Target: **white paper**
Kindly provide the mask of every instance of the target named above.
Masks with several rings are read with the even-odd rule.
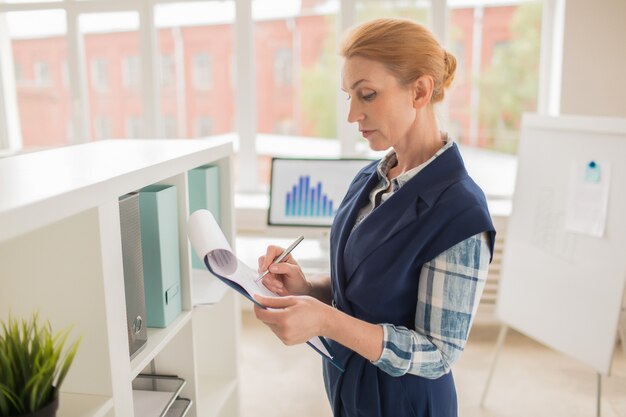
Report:
[[[203,260],[208,255],[208,261],[212,269],[220,275],[240,285],[252,296],[256,294],[267,296],[279,297],[279,295],[268,290],[261,282],[255,283],[258,273],[236,258],[221,229],[210,211],[202,209],[191,214],[188,223],[188,236],[197,255]],[[333,358],[317,336],[308,341],[316,348],[328,357]]]
[[[572,162],[570,173],[570,182],[566,204],[565,217],[565,230],[567,231],[585,234],[596,237],[602,237],[606,226],[607,208],[610,189],[610,164],[606,162],[594,161],[595,167],[591,173],[589,167],[590,161],[577,160]]]

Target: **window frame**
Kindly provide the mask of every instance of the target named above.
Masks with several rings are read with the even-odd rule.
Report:
[[[94,0],[83,2],[65,0],[55,3],[0,3],[0,25],[6,25],[6,12],[46,10],[62,10],[66,12],[68,52],[67,63],[69,87],[74,104],[71,124],[75,143],[90,141],[90,133],[89,104],[87,88],[90,67],[85,71],[84,53],[78,23],[79,17],[84,14],[129,11],[138,12],[140,23],[139,31],[140,41],[139,61],[141,68],[152,68],[152,71],[141,71],[140,84],[142,103],[144,107],[144,125],[142,130],[146,137],[157,138],[159,133],[160,95],[161,84],[159,55],[156,38],[157,34],[154,22],[154,10],[157,5],[181,2],[193,2],[201,0]],[[251,8],[251,0],[233,0],[236,12],[233,30],[236,41],[233,61],[237,63],[234,73],[234,83],[240,87],[235,93],[235,131],[239,139],[238,160],[239,167],[247,167],[239,170],[238,191],[259,191],[257,177],[257,159],[261,155],[256,149],[256,90],[253,35],[254,25]],[[5,63],[0,70],[0,91],[5,104],[0,110],[3,128],[0,132],[0,149],[17,150],[22,146],[20,122],[17,116],[16,77],[14,72],[12,52],[10,48],[0,48],[0,61]],[[339,90],[336,95],[337,109],[337,133],[339,145],[339,157],[358,157],[359,151],[353,129],[346,121],[347,103]],[[438,38],[445,44],[449,25],[449,10],[458,0],[430,0],[431,12],[430,17],[431,27]],[[338,29],[341,33],[356,22],[356,0],[339,0]],[[549,107],[543,103],[554,102],[554,93],[546,91],[547,87],[540,83],[539,100],[539,109]],[[10,45],[7,30],[0,30],[0,45]],[[542,74],[552,74],[551,67],[558,63],[542,62]],[[558,0],[541,0],[552,16],[556,13],[550,5]],[[549,24],[549,18],[544,18],[544,31],[554,30]],[[445,108],[438,113],[445,124],[447,112]],[[488,0],[472,0],[476,5],[487,4]],[[545,39],[550,40],[554,35],[544,34]]]

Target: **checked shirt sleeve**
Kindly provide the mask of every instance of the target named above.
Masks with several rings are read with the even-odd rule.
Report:
[[[382,325],[384,333],[384,347],[380,359],[372,363],[392,376],[400,376],[408,373],[431,379],[436,379],[449,372],[451,366],[463,350],[468,337],[471,324],[477,309],[487,276],[490,256],[489,242],[487,233],[481,233],[465,240],[445,251],[432,260],[423,265],[418,288],[418,300],[415,319],[415,330],[386,323]]]

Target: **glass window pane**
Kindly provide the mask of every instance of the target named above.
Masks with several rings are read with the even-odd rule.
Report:
[[[257,94],[257,131],[261,134],[287,135],[336,139],[336,97],[338,86],[337,78],[336,29],[336,17],[339,6],[338,1],[291,1],[277,2],[270,0],[253,0],[253,8]],[[301,151],[306,155],[306,147]]]
[[[457,76],[454,83],[455,87],[448,98],[451,133],[462,143],[513,153],[516,152],[522,112],[536,112],[537,105],[542,5],[540,1],[522,3],[517,5],[464,7],[450,9],[450,41],[449,48],[457,57]]]
[[[13,55],[13,60],[18,107],[22,136],[22,144],[24,148],[36,148],[63,145],[73,142],[69,85],[66,81],[64,72],[67,64],[66,19],[65,11],[60,10],[10,12],[6,14],[8,29]]]
[[[135,12],[116,12],[112,13],[97,13],[83,14],[79,16],[79,29],[83,38],[85,65],[91,122],[91,139],[122,138],[132,138],[143,137],[143,109],[140,80],[140,49],[138,32],[139,24],[139,15]]]
[[[226,1],[206,1],[185,3],[161,4],[155,6],[155,25],[158,31],[159,71],[161,108],[160,127],[162,136],[169,138],[194,137],[204,137],[234,131],[235,112],[234,103],[233,57],[234,53],[234,28],[235,8],[233,0]]]
[[[3,3],[52,3],[64,1],[62,0],[14,0],[3,0]]]
[[[357,23],[361,23],[376,18],[403,18],[413,20],[421,23],[425,25],[429,24],[430,0],[414,0],[410,1],[404,0],[356,0],[357,16]]]

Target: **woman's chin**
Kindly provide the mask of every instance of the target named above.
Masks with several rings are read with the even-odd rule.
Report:
[[[373,151],[384,151],[388,149],[389,149],[390,145],[385,143],[381,143],[380,141],[365,139],[368,143],[369,148]]]

